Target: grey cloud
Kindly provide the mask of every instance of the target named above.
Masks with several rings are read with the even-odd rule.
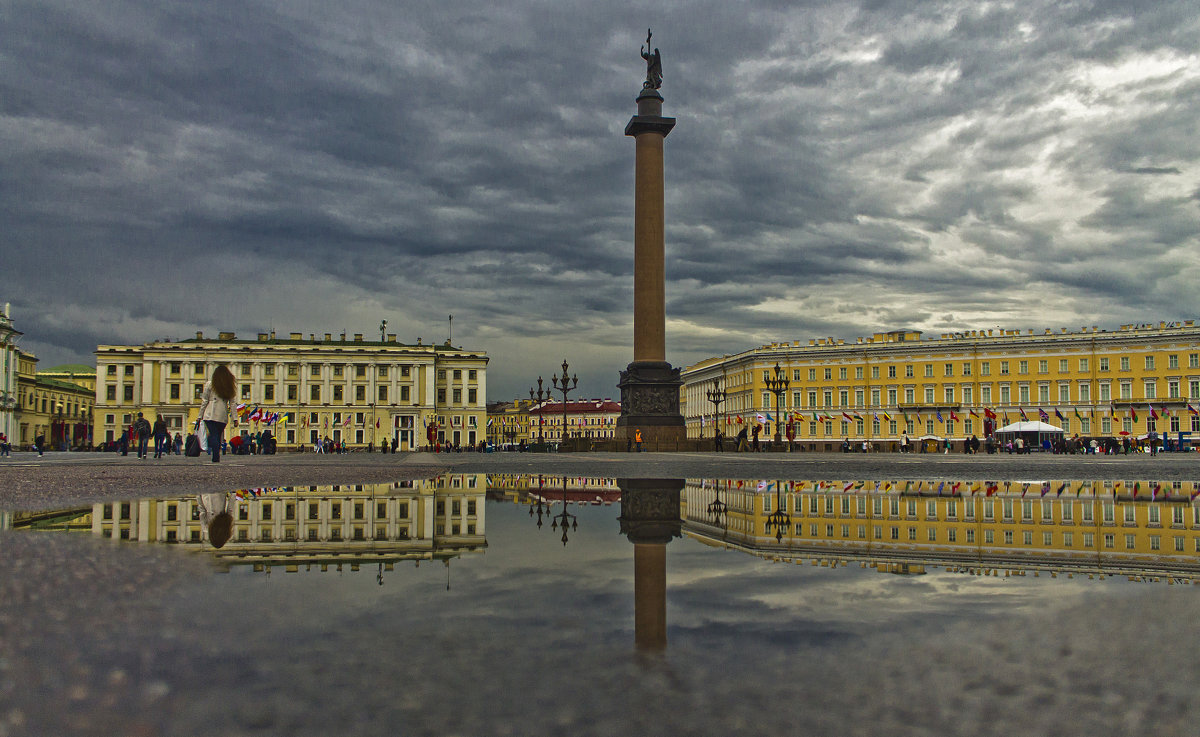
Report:
[[[706,330],[667,336],[674,363],[745,349],[762,339],[857,335],[898,325],[930,329],[946,313],[971,324],[1038,319],[1023,297],[1032,284],[1070,299],[1083,325],[1200,309],[1195,297],[1164,303],[1137,281],[1179,274],[1179,253],[1197,247],[1193,140],[1198,81],[1185,67],[1162,79],[1114,84],[1085,72],[1143,58],[1184,58],[1200,44],[1200,24],[1190,3],[1036,3],[1004,9],[961,3],[688,3],[667,13],[610,3],[542,7],[462,2],[415,8],[358,0],[336,7],[217,2],[189,6],[120,1],[92,6],[48,1],[14,3],[0,34],[0,215],[6,223],[0,291],[44,361],[87,360],[95,344],[305,321],[283,328],[322,333],[386,316],[412,340],[440,333],[447,313],[456,313],[456,341],[507,356],[489,368],[493,399],[522,390],[538,369],[526,357],[570,343],[597,384],[587,394],[612,395],[615,371],[630,359],[633,142],[622,135],[643,70],[636,50],[649,23],[664,54],[666,113],[679,119],[666,145],[669,318]],[[192,285],[207,270],[221,281],[205,293]],[[1092,121],[1075,106],[1108,112]]]

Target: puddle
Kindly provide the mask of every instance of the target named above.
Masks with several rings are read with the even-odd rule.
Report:
[[[886,724],[890,716],[858,709],[883,689],[913,704],[955,712],[936,696],[950,684],[997,683],[1009,690],[974,697],[996,703],[1012,702],[1032,673],[1075,694],[1069,680],[1087,674],[1122,691],[1130,683],[1116,675],[1140,663],[1151,641],[1171,642],[1170,627],[1189,621],[1197,605],[1190,588],[1200,575],[1200,507],[1193,483],[1035,479],[1012,482],[934,482],[845,479],[623,479],[525,475],[451,474],[429,480],[369,485],[242,489],[225,494],[144,499],[0,516],[9,538],[83,540],[106,551],[159,551],[206,562],[213,575],[152,595],[169,627],[149,618],[79,623],[79,631],[109,634],[136,649],[121,677],[160,693],[164,728],[203,724],[238,731],[262,724],[297,735],[326,733],[351,715],[325,706],[333,696],[372,714],[368,733],[387,733],[399,719],[419,733],[547,733],[566,723],[589,735],[629,729],[631,712],[643,729],[683,724],[689,733],[729,733],[751,718],[770,728],[829,726],[812,715],[841,713],[842,724]],[[84,672],[103,673],[114,646],[92,652],[83,635],[69,650]],[[555,702],[542,730],[528,724],[521,694]],[[48,667],[33,648],[8,656],[11,670]],[[216,548],[210,531],[219,509],[230,513],[228,540]],[[1166,650],[1156,653],[1177,668],[1193,667]],[[241,704],[216,716],[197,705]],[[118,586],[135,613],[139,591]],[[211,642],[231,643],[227,659]],[[1113,637],[1134,643],[1112,650]],[[1116,717],[1104,707],[1095,719]]]

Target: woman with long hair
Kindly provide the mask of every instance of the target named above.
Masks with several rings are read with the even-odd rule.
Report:
[[[231,421],[236,426],[233,403],[238,388],[234,376],[227,366],[223,364],[215,368],[209,382],[204,386],[199,416],[200,420],[204,422],[207,430],[207,440],[212,457],[212,462],[218,462],[225,426]]]

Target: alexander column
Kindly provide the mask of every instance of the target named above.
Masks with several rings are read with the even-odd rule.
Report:
[[[645,448],[673,448],[686,437],[684,420],[679,410],[680,372],[665,360],[665,309],[664,140],[675,125],[675,119],[661,117],[663,99],[658,91],[662,81],[661,55],[657,47],[651,52],[650,31],[640,54],[647,64],[646,79],[637,100],[637,113],[626,126],[625,135],[635,137],[634,290],[634,360],[621,375],[618,385],[621,391],[622,407],[616,434],[620,439],[633,438],[640,429]]]

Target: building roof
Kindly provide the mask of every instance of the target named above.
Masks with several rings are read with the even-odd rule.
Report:
[[[53,373],[78,374],[94,375],[96,371],[95,367],[83,364],[65,364],[38,370],[40,374]]]
[[[621,404],[610,399],[591,399],[589,400],[571,401],[567,402],[565,410],[568,414],[603,413],[621,413]],[[529,415],[555,415],[564,413],[564,407],[562,402],[548,401],[531,409]]]

